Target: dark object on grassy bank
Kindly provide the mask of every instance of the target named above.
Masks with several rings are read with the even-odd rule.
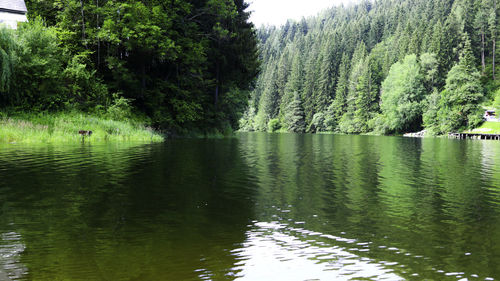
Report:
[[[92,135],[92,131],[80,130],[79,133],[80,135],[85,136],[90,136]]]

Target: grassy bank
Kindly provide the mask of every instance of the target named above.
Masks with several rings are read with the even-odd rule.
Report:
[[[138,141],[159,142],[163,141],[163,136],[139,122],[134,120],[118,121],[82,113],[39,113],[35,114],[25,113],[20,114],[0,114],[0,142],[35,143],[54,143],[58,142],[71,143],[77,143],[82,141],[82,136],[77,133],[81,130],[92,131],[92,136],[85,136],[85,141],[95,142],[114,141],[118,142],[129,141]]]
[[[472,133],[491,134],[500,134],[500,122],[490,122],[486,121],[488,122],[484,122],[481,126],[470,131],[466,131],[466,133]]]

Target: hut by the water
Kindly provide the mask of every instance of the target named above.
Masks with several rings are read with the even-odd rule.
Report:
[[[483,118],[485,121],[494,122],[500,122],[499,116],[498,118],[495,110],[486,110],[483,116]]]
[[[10,28],[16,29],[19,22],[26,22],[27,20],[26,14],[27,10],[24,0],[0,0],[0,25],[4,25]]]

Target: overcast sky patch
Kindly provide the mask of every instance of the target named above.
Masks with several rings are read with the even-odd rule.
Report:
[[[352,0],[278,0],[247,0],[250,4],[249,11],[252,11],[251,20],[255,25],[256,27],[260,27],[262,24],[266,24],[279,26],[285,24],[287,19],[291,19],[300,20],[301,18],[315,15],[322,10],[333,6],[355,2]]]

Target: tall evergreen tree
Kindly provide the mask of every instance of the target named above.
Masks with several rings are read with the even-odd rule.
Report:
[[[440,121],[442,132],[449,132],[465,128],[472,128],[481,122],[481,114],[479,104],[482,98],[482,87],[480,81],[480,75],[475,66],[474,58],[471,49],[470,40],[466,34],[464,41],[464,45],[461,52],[459,63],[450,70],[447,76],[445,90],[442,95],[440,109],[438,113],[438,117]]]
[[[492,51],[491,49],[492,57],[492,66],[493,80],[497,79],[496,78],[496,67],[495,63],[496,55],[496,45],[497,35],[498,23],[497,16],[498,18],[497,12],[498,14],[497,7],[497,0],[492,0],[492,4],[490,10],[488,20],[489,29],[492,45]]]
[[[342,58],[342,62],[339,68],[339,72],[336,90],[335,93],[335,97],[332,103],[329,107],[329,112],[333,118],[333,123],[330,124],[330,126],[337,125],[341,117],[346,113],[347,107],[348,82],[349,68],[349,59],[345,52]]]
[[[485,49],[486,33],[488,26],[488,20],[489,0],[481,0],[477,1],[478,5],[474,25],[477,30],[478,35],[480,38],[481,44],[480,48],[481,52],[481,58],[482,74],[486,73],[485,72]]]
[[[300,95],[296,91],[293,96],[293,100],[288,106],[287,110],[284,117],[287,125],[287,130],[290,132],[302,133],[305,132],[306,126],[304,109],[302,103]]]

